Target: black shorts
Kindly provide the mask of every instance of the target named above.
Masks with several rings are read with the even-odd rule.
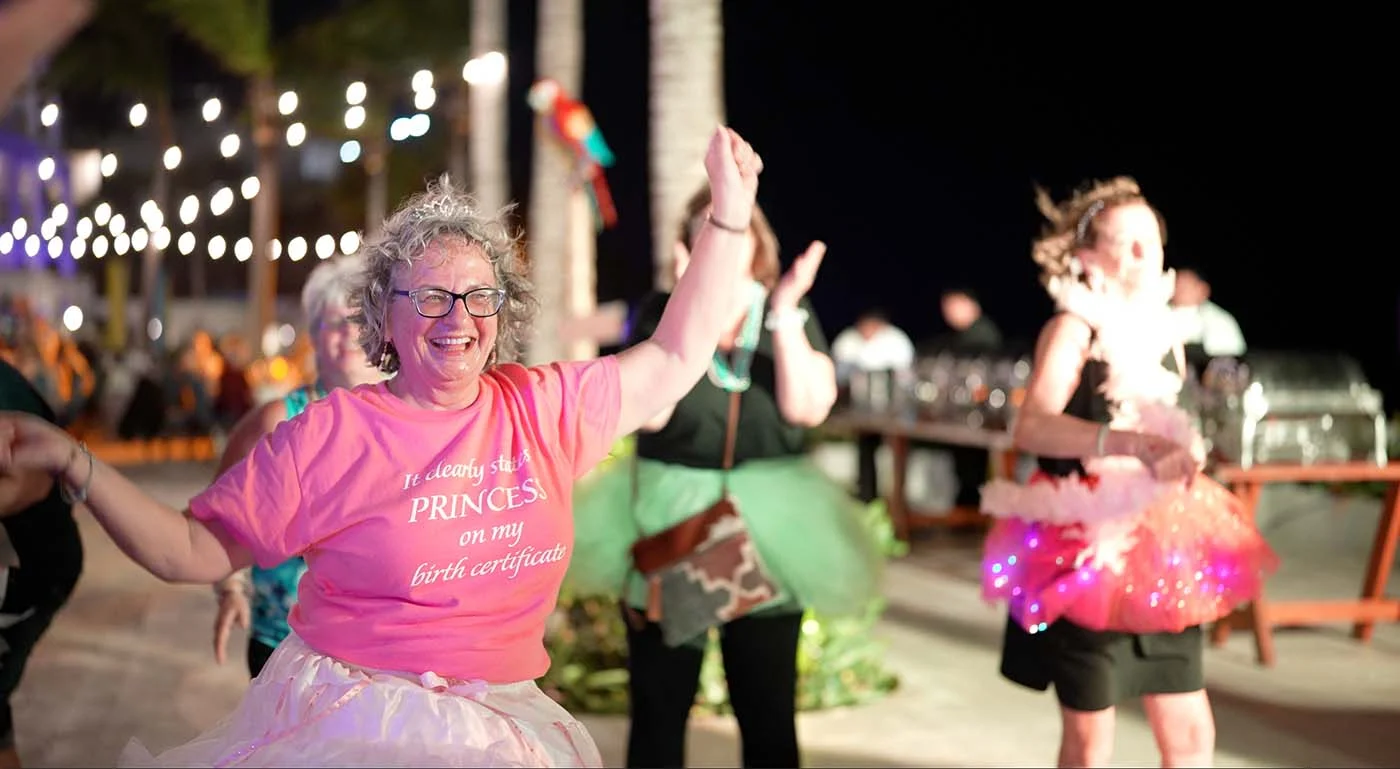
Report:
[[[1053,685],[1060,704],[1077,711],[1101,711],[1127,700],[1151,694],[1189,693],[1203,689],[1204,633],[1199,625],[1177,633],[1137,634],[1091,631],[1061,618],[1044,631],[1032,634],[1008,617],[1001,663],[1001,674],[1013,682],[1042,692]]]

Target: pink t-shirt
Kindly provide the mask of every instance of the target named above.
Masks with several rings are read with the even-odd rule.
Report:
[[[621,399],[617,360],[611,357],[528,368],[509,363],[484,374],[479,399],[467,409],[445,412],[415,408],[389,393],[383,384],[334,391],[276,429],[189,505],[194,516],[248,549],[264,568],[302,554],[308,565],[289,624],[314,650],[362,667],[507,683],[538,678],[549,669],[542,635],[570,559],[573,542],[572,483],[606,456],[614,440]]]

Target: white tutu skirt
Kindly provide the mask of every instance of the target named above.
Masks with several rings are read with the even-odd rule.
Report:
[[[278,647],[235,711],[214,727],[188,743],[155,756],[133,739],[118,762],[121,767],[602,767],[601,756],[586,729],[530,681],[500,685],[445,679],[433,673],[418,675],[355,668],[313,651],[293,633]]]

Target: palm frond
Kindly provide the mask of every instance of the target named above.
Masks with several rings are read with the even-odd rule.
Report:
[[[277,45],[278,79],[294,85],[301,96],[298,116],[321,135],[355,135],[343,128],[345,84],[354,79],[367,83],[371,96],[364,105],[369,114],[365,125],[381,127],[392,109],[379,95],[403,92],[413,71],[423,68],[459,72],[470,44],[470,3],[463,0],[420,0],[412,4],[398,0],[363,0],[304,26]]]
[[[98,4],[91,20],[50,62],[45,75],[46,81],[59,87],[85,93],[153,98],[171,89],[171,43],[174,31],[169,20],[156,11],[151,0],[104,0]]]
[[[448,63],[460,66],[469,47],[470,31],[470,3],[463,0],[419,0],[411,4],[396,0],[363,0],[303,28],[278,48],[279,60],[291,71],[311,70],[367,73],[389,69],[396,72]]]
[[[214,57],[233,74],[245,77],[272,74],[274,66],[271,32],[270,0],[150,0],[158,10],[166,15],[178,29]]]

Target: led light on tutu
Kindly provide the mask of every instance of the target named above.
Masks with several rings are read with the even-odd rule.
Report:
[[[1189,488],[1180,483],[1179,490],[1134,516],[1092,524],[1059,525],[1017,518],[1004,518],[997,523],[987,540],[983,584],[984,598],[1007,602],[1015,619],[1030,632],[1038,632],[1062,617],[1088,629],[1139,633],[1174,632],[1222,618],[1258,594],[1267,575],[1277,569],[1277,558],[1256,531],[1239,517],[1239,501],[1227,490],[1207,477],[1198,477]],[[1055,485],[1053,481],[1037,479],[1031,486]],[[1058,485],[1084,485],[1073,480]]]

